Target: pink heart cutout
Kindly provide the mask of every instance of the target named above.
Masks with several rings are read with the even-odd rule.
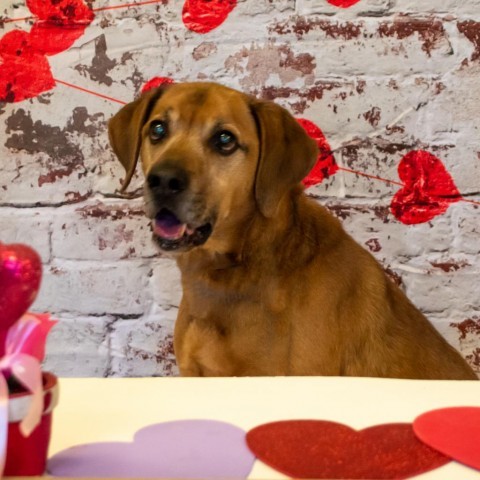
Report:
[[[480,470],[480,407],[454,407],[435,410],[422,414],[415,420],[413,425],[414,431],[419,439],[431,447],[449,456],[455,460],[473,468]]]
[[[246,478],[251,470],[255,458],[245,445],[245,433],[242,429],[224,422],[205,420],[181,420],[147,426],[136,432],[133,442],[107,442],[78,445],[58,453],[49,459],[48,472],[58,477],[143,478],[182,478],[186,479],[201,478],[219,479],[224,478]]]
[[[399,176],[405,186],[396,193],[391,203],[391,211],[398,220],[405,224],[417,224],[426,222],[446,212],[450,204],[460,201],[462,197],[450,175],[441,161],[436,157],[428,152],[419,150],[410,152],[402,158],[398,167]]]

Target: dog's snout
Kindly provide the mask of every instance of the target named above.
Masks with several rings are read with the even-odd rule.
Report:
[[[147,176],[147,183],[151,190],[155,191],[155,193],[166,196],[180,193],[188,188],[188,177],[185,171],[181,169],[173,167],[159,167],[151,170]]]

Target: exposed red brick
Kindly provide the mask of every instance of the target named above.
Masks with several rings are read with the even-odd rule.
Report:
[[[467,261],[455,261],[451,260],[453,261],[439,262],[430,262],[433,267],[438,268],[446,272],[456,271],[460,269],[470,265]]]
[[[117,220],[134,216],[144,216],[144,211],[142,207],[131,207],[126,205],[116,206],[103,204],[99,201],[98,203],[80,208],[76,210],[83,218],[91,218],[106,219]]]
[[[467,319],[459,323],[451,323],[450,326],[458,329],[460,333],[459,340],[464,340],[468,334],[472,334],[480,336],[480,317],[472,317],[474,318]]]
[[[458,30],[473,44],[475,49],[470,59],[470,60],[474,61],[480,59],[480,22],[469,20],[470,21],[459,22],[457,25]]]
[[[432,18],[426,19],[417,19],[404,15],[400,15],[392,22],[384,22],[379,25],[378,32],[381,37],[395,37],[402,40],[411,36],[418,34],[423,43],[422,48],[430,57],[432,51],[436,46],[439,41],[447,37],[443,24],[440,20]]]
[[[380,121],[381,117],[381,112],[380,108],[376,107],[372,107],[372,109],[364,113],[363,112],[363,116],[373,127],[377,127]]]
[[[469,362],[475,370],[477,366],[478,369],[480,369],[480,348],[477,348],[473,350],[471,354],[467,355],[466,355],[465,359]]]
[[[371,239],[365,242],[371,252],[377,252],[381,251],[382,248],[378,239],[379,238],[371,238]]]
[[[332,21],[314,17],[312,18],[300,16],[288,21],[276,23],[269,28],[270,33],[275,33],[279,35],[294,33],[299,39],[311,31],[320,30],[324,32],[327,36],[344,40],[348,40],[355,39],[361,36],[364,23],[360,22],[355,23],[351,22],[344,22]]]

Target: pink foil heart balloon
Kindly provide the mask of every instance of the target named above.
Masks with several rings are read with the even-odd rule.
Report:
[[[0,243],[0,356],[3,356],[7,330],[24,314],[35,299],[39,289],[42,273],[41,259],[35,251],[26,245],[18,244],[5,245]]]

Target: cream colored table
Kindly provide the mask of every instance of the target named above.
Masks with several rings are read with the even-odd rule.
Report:
[[[129,441],[138,429],[155,423],[183,419],[210,419],[228,422],[247,430],[266,422],[289,419],[322,419],[343,423],[358,429],[377,424],[397,422],[412,422],[419,414],[433,409],[452,406],[480,406],[480,382],[423,381],[321,377],[281,377],[275,378],[207,378],[81,379],[60,379],[60,402],[55,411],[50,456],[73,445],[103,441]],[[415,478],[455,480],[480,479],[480,473],[453,462],[441,468]],[[286,478],[257,461],[249,478]]]

